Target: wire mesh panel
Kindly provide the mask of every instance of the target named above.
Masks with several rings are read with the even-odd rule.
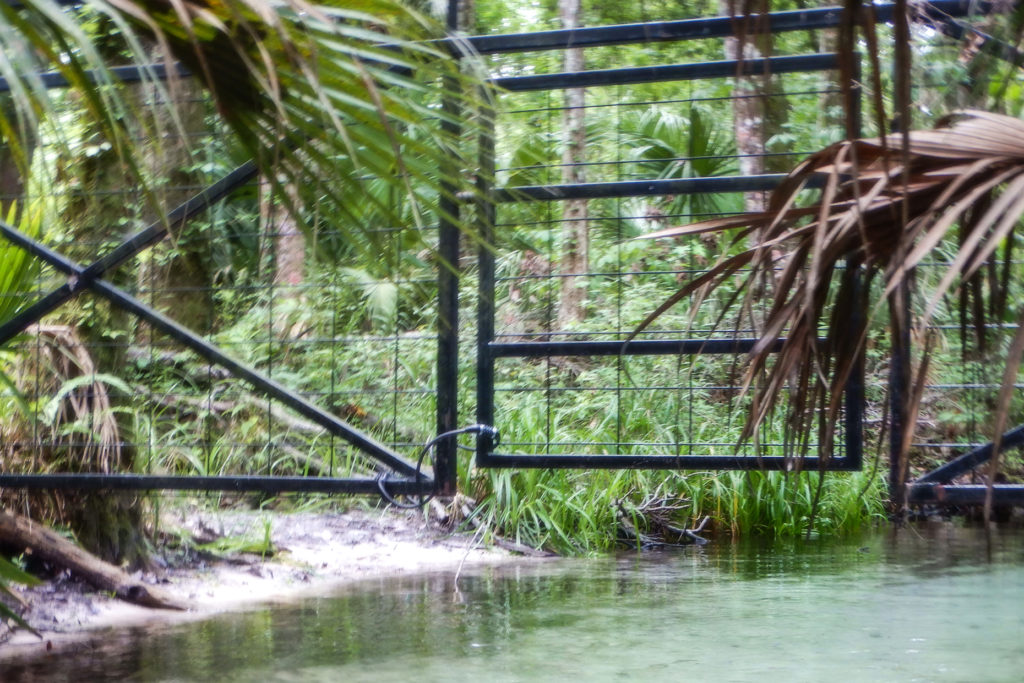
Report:
[[[437,331],[436,227],[426,215],[417,229],[402,199],[371,177],[362,178],[371,198],[352,198],[350,209],[362,227],[345,235],[322,218],[317,203],[288,206],[290,190],[257,175],[198,89],[185,79],[172,90],[157,82],[124,87],[137,107],[135,140],[146,152],[141,184],[99,129],[91,127],[74,97],[40,124],[30,177],[1,197],[7,221],[36,246],[3,242],[4,287],[0,294],[0,323],[18,333],[0,347],[0,456],[5,484],[78,487],[376,491],[378,472],[414,473],[413,458],[435,432]],[[187,221],[155,222],[154,205],[173,207],[204,192],[228,197]],[[62,287],[71,301],[22,331],[15,319]],[[83,268],[120,251],[128,255],[108,264],[105,279],[86,293],[74,290]],[[124,473],[125,478],[30,480],[20,475]],[[417,486],[399,482],[394,494]],[[139,235],[148,235],[145,245],[133,246]]]
[[[982,244],[995,247],[971,278],[963,279],[956,258],[973,226],[1007,190],[998,186],[991,197],[976,200],[973,211],[917,267],[906,296],[916,324],[906,341],[911,353],[899,360],[909,368],[921,393],[913,424],[903,425],[901,435],[913,433],[904,464],[910,502],[955,505],[982,504],[990,494],[995,518],[1009,515],[1007,504],[1019,504],[1024,497],[1024,460],[1019,449],[1024,442],[1024,405],[1021,401],[1022,377],[1012,364],[1018,356],[1011,346],[1019,332],[1021,291],[1020,235],[1013,231],[1003,237],[987,233]],[[923,127],[953,111],[968,108],[982,108],[1019,117],[1024,103],[1019,92],[1019,54],[1004,41],[985,32],[974,33],[969,22],[947,17],[932,27],[914,27],[913,38],[929,58],[916,61],[911,79],[918,127]],[[869,353],[869,366],[884,366],[892,361]],[[995,439],[1000,443],[998,467],[991,467]],[[943,297],[934,296],[946,278],[951,286]]]
[[[458,284],[447,276],[459,260],[458,239],[434,226],[457,214],[455,193],[437,198],[439,216],[419,216],[379,177],[363,177],[364,196],[350,197],[351,233],[326,220],[317,201],[299,205],[274,178],[259,178],[196,87],[162,88],[158,80],[131,85],[133,135],[150,149],[133,175],[100,129],[83,122],[82,103],[69,95],[43,122],[34,138],[30,178],[0,187],[2,217],[19,230],[0,246],[0,328],[20,335],[0,336],[1,476],[29,473],[131,472],[135,475],[363,477],[350,490],[377,490],[373,476],[383,468],[413,476],[420,443],[458,424]],[[753,345],[775,283],[769,278],[752,289],[721,287],[712,298],[693,293],[648,319],[686,283],[700,279],[717,260],[744,248],[757,235],[646,240],[655,232],[700,220],[758,210],[793,162],[847,135],[845,121],[859,118],[858,100],[843,101],[834,55],[827,36],[807,33],[837,26],[839,14],[829,9],[770,14],[760,27],[789,37],[763,44],[755,36],[739,51],[730,17],[467,39],[488,60],[498,94],[493,132],[482,137],[477,391],[478,422],[500,428],[501,442],[482,434],[477,457],[482,465],[735,468],[860,467],[862,384],[848,386],[844,429],[828,462],[814,459],[825,443],[775,416],[754,439],[742,439],[751,400],[739,360]],[[929,376],[925,398],[937,417],[918,445],[943,457],[981,443],[992,422],[993,356],[1009,345],[1009,317],[998,306],[959,359]],[[203,190],[226,201],[207,201],[186,220],[157,224],[155,206],[174,207]],[[951,59],[944,70],[918,74],[920,106],[938,102],[929,85],[971,76]],[[940,348],[960,325],[950,304],[934,319]],[[1016,271],[1011,242],[987,272],[992,282]],[[586,47],[588,69],[566,70],[560,50]],[[882,344],[868,348],[868,372],[879,372],[886,362]],[[883,424],[883,397],[872,395],[867,424]],[[439,82],[423,90],[435,111],[446,110]],[[962,50],[962,42],[943,44],[929,24],[930,50]],[[150,478],[123,486],[206,486]],[[959,309],[985,306],[970,284]],[[967,3],[939,2],[941,12],[968,12]],[[993,89],[1000,79],[977,79],[971,87]],[[310,180],[326,196],[332,178]],[[54,312],[40,320],[26,313],[41,307]],[[879,5],[879,22],[892,14],[893,6]],[[38,322],[27,328],[7,324],[22,318]],[[162,105],[177,97],[175,118]],[[248,485],[210,481],[210,488]]]
[[[512,75],[516,65],[502,61],[494,141],[495,205],[489,219],[493,249],[481,249],[478,419],[501,429],[500,444],[482,438],[477,460],[481,465],[528,467],[791,468],[799,465],[857,469],[860,455],[859,386],[851,388],[848,429],[830,461],[814,459],[820,447],[813,438],[791,439],[781,419],[770,421],[753,441],[741,439],[750,402],[738,361],[755,343],[758,316],[770,302],[772,282],[749,295],[722,287],[713,298],[686,297],[653,320],[648,317],[687,283],[700,278],[716,260],[747,246],[748,241],[697,235],[682,240],[642,239],[662,229],[757,209],[793,160],[845,135],[835,55],[821,54],[677,64],[653,68],[630,66],[628,58],[659,62],[647,44],[642,52],[617,51],[614,68],[581,73]],[[662,47],[666,59],[686,55],[687,43]],[[586,85],[585,104],[570,101],[562,93]],[[815,121],[796,121],[790,112],[814,112]],[[582,143],[572,140],[572,126],[582,126]],[[586,150],[585,155],[567,155],[572,146]],[[754,150],[744,133],[757,138]]]

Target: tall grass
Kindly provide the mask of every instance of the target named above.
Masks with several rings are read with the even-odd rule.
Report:
[[[821,476],[817,473],[743,472],[707,473],[649,472],[645,471],[491,470],[475,473],[470,486],[481,502],[475,512],[478,523],[519,543],[575,554],[589,554],[629,546],[634,539],[622,538],[619,514],[626,513],[633,528],[645,529],[649,522],[645,519],[652,497],[675,508],[672,521],[679,528],[696,527],[705,516],[711,518],[705,528],[709,534],[734,537],[756,535],[794,537],[812,533],[822,535],[844,535],[884,519],[883,486],[879,477],[868,483],[868,473],[827,473],[820,500],[812,520],[815,493]]]

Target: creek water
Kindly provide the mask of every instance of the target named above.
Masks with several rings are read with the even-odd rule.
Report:
[[[713,544],[700,548],[474,570],[412,578],[389,578],[352,587],[341,594],[178,625],[112,632],[108,644],[92,652],[66,655],[0,670],[3,681],[560,681],[902,681],[1024,681],[1024,535],[1019,531],[996,533],[989,543],[981,531],[945,525],[878,533],[844,541]]]

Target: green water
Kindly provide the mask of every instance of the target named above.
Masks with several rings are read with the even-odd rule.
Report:
[[[340,595],[189,624],[114,634],[105,649],[0,672],[2,681],[70,680],[207,681],[760,681],[1024,681],[1024,536],[1018,531],[995,536],[991,548],[980,533],[944,526],[874,535],[847,542],[712,545],[703,549],[462,572],[457,585],[451,574],[367,583]]]

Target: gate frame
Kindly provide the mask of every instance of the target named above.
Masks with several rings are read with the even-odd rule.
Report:
[[[106,282],[101,276],[166,237],[166,225],[183,225],[255,176],[255,164],[245,164],[169,213],[167,224],[153,224],[85,268],[1,222],[0,234],[68,275],[68,282],[0,326],[0,343],[5,342],[87,288],[151,324],[271,398],[281,401],[376,459],[383,466],[404,476],[393,480],[386,471],[376,478],[218,476],[214,477],[99,474],[0,475],[0,487],[44,489],[199,490],[284,492],[293,491],[420,495],[455,492],[457,466],[454,440],[442,441],[437,454],[435,476],[422,474],[420,467],[288,389],[231,358],[215,346]],[[481,55],[731,36],[740,18],[727,16],[527,33],[450,38],[436,42],[454,54],[461,55],[465,43]],[[454,222],[439,225],[442,257],[451,268],[439,268],[438,396],[437,403],[439,440],[457,423],[458,311],[457,293],[459,234]],[[909,485],[909,502],[977,503],[987,487],[942,485],[991,457],[992,444],[971,451]],[[919,9],[915,17],[954,37],[966,30],[955,18],[993,12],[994,3],[965,0],[937,0]],[[559,463],[557,457],[542,464],[492,453],[498,437],[482,418],[477,426],[477,463],[482,466],[608,467],[617,456],[595,456],[601,463]],[[768,13],[764,28],[770,32],[831,28],[841,25],[842,7]],[[525,349],[489,344],[482,324],[478,342],[478,417],[493,418],[480,396],[493,393],[493,375],[480,370],[499,356],[538,353],[541,347]],[[478,213],[482,240],[480,270],[494,281],[493,262],[485,258],[486,245],[493,241],[494,211],[503,191],[493,189],[482,172],[478,177]],[[596,197],[624,189],[591,184],[575,187],[515,188],[515,196],[534,194],[536,200],[551,199],[564,192],[593,192]],[[665,353],[657,344],[672,344],[671,353],[693,352],[695,344],[711,348],[703,339],[666,341],[633,341],[626,347],[638,353]],[[148,77],[167,78],[165,64],[118,67],[110,72],[124,83]],[[1015,48],[971,29],[988,48],[1018,64],[1024,59]],[[860,410],[849,410],[862,386],[847,386],[847,404],[848,434],[860,435]],[[1024,502],[1024,486],[994,486],[996,502]],[[493,171],[493,137],[479,140],[482,167]],[[676,467],[679,458],[670,456],[651,462],[636,461],[615,466]],[[621,342],[613,346],[576,347],[592,355],[617,355],[623,352]],[[1024,425],[1004,434],[1003,449],[1024,444]],[[896,5],[890,3],[872,6],[876,22],[890,22]],[[765,176],[743,180],[751,190],[769,189],[778,179]],[[67,87],[64,77],[56,72],[39,75],[47,88]],[[751,340],[726,340],[714,353],[734,352]],[[685,186],[657,185],[680,181],[645,181],[650,189],[681,191]],[[449,0],[448,29],[455,29],[455,2]],[[699,458],[702,467],[708,467],[714,456],[685,456]],[[481,295],[479,306],[493,310],[493,302]],[[764,458],[747,457],[767,470]],[[77,5],[79,0],[54,0],[62,5]],[[699,192],[714,188],[714,183],[701,185]],[[458,204],[446,207],[456,217]],[[509,81],[500,79],[493,83],[508,87]],[[483,118],[494,117],[485,105]],[[634,69],[635,77],[652,77]],[[9,85],[0,78],[0,93]],[[180,75],[189,75],[178,65],[174,66]],[[17,0],[1,0],[16,8]],[[690,180],[694,188],[706,180]]]
[[[494,142],[495,112],[490,108],[482,117],[485,125],[479,141],[480,161],[477,208],[480,247],[478,251],[477,423],[494,425],[494,376],[496,359],[566,356],[605,356],[734,354],[748,352],[758,339],[704,340],[681,339],[614,341],[495,342],[494,333],[495,302],[494,231],[497,204],[525,200],[541,201],[772,190],[785,178],[785,174],[630,181],[493,188],[486,180],[495,177]],[[475,461],[478,467],[509,468],[784,470],[854,471],[862,468],[863,434],[863,362],[859,362],[844,389],[844,455],[831,457],[647,455],[547,454],[496,454],[496,431],[478,435]],[[492,79],[494,86],[510,91],[551,90],[573,87],[671,81],[734,76],[739,73],[787,73],[838,69],[838,56],[830,53],[581,72],[548,74]],[[540,38],[526,33],[518,43],[509,35],[496,42],[505,52],[638,43],[650,40],[671,41],[733,36],[743,18],[717,17],[666,23],[545,32]],[[769,33],[837,26],[842,12],[837,7],[818,10],[769,13]],[[859,137],[860,115],[859,63],[847,102],[857,129],[847,134]]]

